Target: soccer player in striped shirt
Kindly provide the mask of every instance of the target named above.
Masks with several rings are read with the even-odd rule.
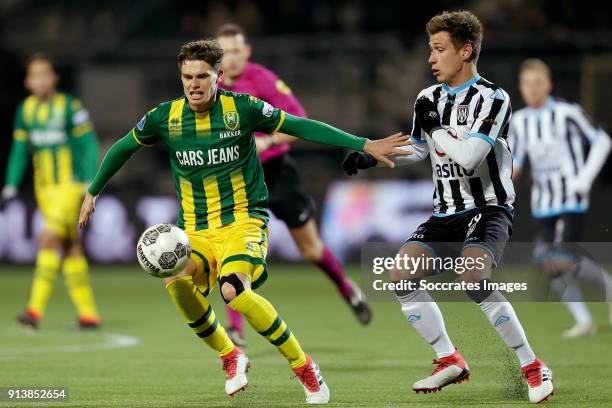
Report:
[[[256,133],[256,143],[270,197],[269,209],[286,224],[304,259],[315,263],[333,282],[341,295],[351,307],[359,321],[363,324],[370,323],[371,311],[359,287],[346,276],[341,265],[334,255],[321,241],[314,218],[314,207],[312,198],[304,191],[296,164],[289,154],[289,144],[299,139],[279,132],[272,135]],[[223,65],[225,74],[222,88],[235,92],[247,93],[260,99],[295,116],[306,117],[306,112],[287,85],[266,67],[249,61],[251,48],[241,27],[234,24],[227,24],[220,27],[217,32],[217,39],[224,52]],[[226,308],[230,322],[228,333],[235,342],[245,344],[242,329],[242,316],[230,308]]]
[[[165,280],[166,288],[176,306],[195,333],[220,355],[227,377],[225,390],[228,395],[235,394],[247,385],[248,358],[229,338],[224,329],[218,322],[206,297],[218,279],[222,297],[228,306],[242,314],[252,327],[280,350],[305,389],[307,403],[328,403],[330,394],[318,367],[302,349],[295,336],[270,303],[254,291],[265,281],[268,275],[265,258],[267,247],[267,188],[255,145],[254,132],[273,134],[279,131],[315,142],[367,152],[389,165],[395,166],[386,156],[392,153],[411,154],[398,148],[411,144],[401,133],[375,141],[354,136],[320,122],[293,116],[253,96],[217,89],[223,78],[221,63],[223,52],[215,40],[201,40],[188,43],[182,47],[178,58],[184,96],[161,104],[147,113],[129,133],[110,148],[83,202],[79,223],[83,228],[94,211],[96,197],[119,168],[141,147],[163,142],[169,146],[172,171],[180,207],[178,226],[186,231],[192,245],[192,257],[184,271]]]
[[[477,63],[482,41],[482,26],[476,16],[466,11],[437,14],[427,24],[431,53],[428,61],[438,83],[421,91],[415,104],[412,137],[416,144],[406,148],[414,154],[395,158],[396,165],[409,164],[430,157],[435,188],[433,216],[416,230],[399,250],[399,255],[425,259],[458,255],[473,260],[474,267],[460,274],[461,281],[480,285],[478,290],[467,290],[467,295],[478,304],[507,346],[515,352],[529,388],[529,401],[536,403],[546,399],[553,393],[552,372],[534,354],[513,307],[500,292],[486,287],[491,277],[491,271],[499,262],[512,228],[514,193],[511,177],[511,154],[506,140],[511,112],[509,96],[503,89],[478,75]],[[413,390],[430,392],[468,379],[470,372],[468,366],[448,336],[440,310],[428,292],[418,289],[396,292],[406,319],[425,341],[431,345],[437,355],[436,366],[431,375],[414,383]],[[415,282],[436,272],[430,262],[414,270],[390,270],[392,281],[411,280]],[[363,153],[351,153],[343,163],[347,174],[376,165],[376,160]],[[448,252],[448,247],[458,247],[456,251]]]
[[[24,314],[17,316],[17,322],[23,326],[36,329],[44,314],[59,270],[62,269],[69,294],[77,310],[79,327],[83,329],[98,328],[100,320],[89,279],[88,264],[82,249],[76,227],[81,200],[87,183],[93,178],[97,166],[99,149],[97,138],[88,114],[81,101],[68,93],[57,91],[58,76],[50,59],[41,53],[30,58],[27,64],[25,86],[32,93],[18,107],[15,117],[12,148],[10,153],[5,183],[1,196],[4,204],[16,197],[27,166],[28,156],[31,151],[33,160],[35,197],[44,218],[43,229],[39,237],[34,276],[29,300]]]
[[[603,129],[593,126],[580,107],[551,96],[552,84],[550,68],[540,59],[528,59],[521,64],[519,75],[521,94],[527,106],[514,114],[511,123],[509,139],[514,157],[513,179],[520,176],[525,158],[529,157],[530,175],[532,180],[531,205],[536,228],[535,239],[534,260],[551,278],[551,286],[568,309],[575,320],[575,325],[564,331],[563,337],[572,338],[595,334],[597,327],[583,297],[576,277],[604,288],[609,300],[612,295],[612,278],[590,258],[577,254],[570,243],[582,241],[585,224],[585,214],[588,208],[591,186],[607,159],[612,145],[610,138]],[[609,317],[612,323],[612,302],[609,302]]]

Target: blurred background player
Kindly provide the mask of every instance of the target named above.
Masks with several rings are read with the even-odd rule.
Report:
[[[476,302],[506,345],[515,353],[527,382],[530,402],[538,403],[547,399],[553,393],[552,372],[534,353],[513,307],[501,292],[484,286],[491,281],[492,268],[498,265],[512,230],[515,193],[511,179],[512,159],[506,139],[512,110],[509,96],[502,88],[479,76],[477,66],[482,40],[482,25],[476,16],[469,11],[443,12],[431,18],[426,26],[429,37],[430,55],[428,61],[437,84],[420,91],[415,104],[411,136],[416,144],[408,147],[412,155],[397,157],[394,161],[399,165],[413,164],[430,156],[433,171],[434,195],[434,214],[413,233],[399,250],[399,255],[414,258],[444,257],[448,252],[448,243],[459,243],[461,257],[484,261],[483,266],[471,268],[460,275],[461,281],[479,285],[479,289],[466,291],[467,295]],[[403,313],[410,324],[427,343],[431,345],[437,355],[436,366],[431,375],[413,383],[413,391],[434,392],[448,385],[463,382],[469,378],[469,367],[448,336],[441,311],[427,290],[418,289],[395,291]],[[366,154],[354,152],[349,155],[342,166],[349,175],[356,174],[357,170],[375,166],[377,162]],[[415,270],[390,270],[392,281],[409,280],[415,282],[438,271],[422,266]]]
[[[78,313],[79,328],[97,328],[100,324],[100,317],[93,296],[88,269],[88,263],[84,255],[76,229],[81,200],[87,183],[94,177],[97,165],[99,150],[98,142],[88,113],[78,99],[67,93],[57,91],[56,86],[59,78],[50,59],[41,54],[31,57],[26,66],[25,87],[31,94],[18,106],[14,123],[13,142],[9,158],[5,184],[1,194],[3,204],[16,197],[27,166],[29,151],[33,158],[34,180],[36,200],[44,218],[44,226],[39,239],[34,276],[29,300],[24,314],[17,317],[17,323],[35,329],[43,316],[59,269],[63,270],[66,286]]]
[[[519,178],[525,158],[529,158],[531,182],[531,206],[536,228],[535,237],[534,259],[551,277],[551,287],[568,309],[575,321],[575,325],[564,332],[563,337],[570,338],[594,334],[597,328],[583,298],[582,292],[575,278],[579,278],[604,288],[609,299],[612,293],[612,278],[590,258],[573,252],[570,243],[582,241],[585,224],[585,215],[589,205],[589,194],[593,183],[606,161],[611,147],[610,138],[603,129],[593,126],[579,105],[569,103],[551,96],[552,84],[550,68],[540,59],[527,59],[521,65],[519,71],[520,91],[526,107],[515,112],[511,120],[510,139],[514,162],[513,180]],[[559,243],[568,243],[570,246],[560,247]],[[612,303],[610,303],[610,318],[612,322]]]
[[[282,133],[270,135],[256,133],[256,142],[259,158],[263,166],[266,184],[270,194],[269,209],[286,224],[304,259],[314,263],[331,279],[344,299],[348,302],[359,321],[363,324],[368,324],[371,318],[371,310],[359,287],[345,275],[343,268],[335,256],[320,238],[314,217],[313,199],[304,191],[296,164],[289,154],[289,144],[299,139]],[[244,30],[236,24],[225,24],[217,30],[217,39],[224,52],[223,65],[225,73],[222,88],[236,92],[247,93],[256,97],[295,116],[306,117],[306,112],[288,86],[275,74],[264,66],[249,61],[252,51]],[[227,307],[230,324],[228,332],[237,345],[245,345],[242,329],[242,317]]]

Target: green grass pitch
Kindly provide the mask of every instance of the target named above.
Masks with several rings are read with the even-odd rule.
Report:
[[[230,399],[223,393],[224,375],[217,357],[185,324],[158,279],[150,277],[135,267],[93,267],[94,288],[104,321],[104,329],[98,333],[81,333],[75,330],[75,313],[59,278],[46,317],[38,332],[31,333],[15,327],[14,316],[23,309],[30,286],[31,268],[5,266],[0,269],[0,387],[41,387],[64,386],[70,388],[70,401],[47,405],[79,407],[244,407],[304,406],[304,396],[300,385],[277,350],[247,327],[248,353],[252,363],[247,390]],[[433,353],[409,326],[400,312],[398,304],[390,302],[374,302],[374,321],[366,328],[360,326],[324,276],[314,267],[272,263],[269,279],[260,290],[275,306],[307,351],[319,362],[332,394],[331,407],[388,407],[529,406],[526,392],[513,354],[507,350],[479,309],[470,302],[441,304],[449,334],[468,362],[472,372],[469,382],[450,386],[435,394],[413,394],[410,384],[431,372]],[[598,336],[572,341],[560,339],[560,332],[572,322],[562,305],[551,303],[520,303],[515,305],[535,352],[554,370],[555,394],[548,403],[552,407],[609,407],[612,403],[612,330],[607,324],[606,306],[602,303],[590,305],[601,329]],[[217,290],[209,295],[218,317],[226,321]],[[44,406],[40,403],[22,404],[0,401],[0,406]]]

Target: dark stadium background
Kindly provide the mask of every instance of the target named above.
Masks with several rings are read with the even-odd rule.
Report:
[[[359,1],[182,1],[58,1],[4,0],[0,2],[0,74],[3,82],[0,109],[0,177],[3,181],[11,140],[12,115],[17,104],[23,96],[23,60],[33,52],[44,51],[54,58],[61,76],[60,87],[81,97],[91,113],[105,152],[112,142],[126,133],[146,111],[161,101],[179,96],[181,91],[175,60],[177,49],[185,41],[212,35],[220,24],[232,21],[243,25],[250,34],[254,50],[253,60],[274,69],[289,85],[313,118],[322,120],[359,135],[379,137],[410,128],[413,101],[418,91],[433,82],[426,63],[428,51],[424,26],[429,17],[444,9],[468,8],[477,14],[485,26],[485,39],[479,65],[479,73],[510,92],[515,110],[523,106],[517,87],[517,65],[526,57],[540,57],[552,66],[556,95],[582,104],[595,121],[612,134],[609,97],[612,93],[612,3],[589,1],[430,1],[424,2],[390,1],[377,2]],[[173,194],[166,151],[160,147],[140,152],[107,189],[129,203],[143,194]],[[318,217],[330,181],[347,179],[339,168],[344,152],[301,142],[293,147],[308,189],[319,206]],[[592,241],[609,241],[612,220],[608,209],[612,192],[612,167],[609,160],[593,189],[585,239]],[[529,184],[524,175],[518,184],[517,215],[513,241],[530,241]],[[362,180],[402,179],[430,179],[429,162],[390,171],[379,169],[360,176]],[[33,204],[31,173],[27,174],[21,192],[32,208]]]
[[[268,66],[287,82],[311,116],[362,136],[379,137],[410,129],[413,102],[419,90],[433,83],[427,63],[428,51],[425,23],[441,10],[469,9],[482,20],[486,32],[478,72],[510,92],[515,111],[523,106],[517,89],[517,66],[524,58],[541,57],[552,67],[556,95],[581,104],[600,126],[612,135],[612,2],[589,0],[474,0],[468,1],[344,0],[0,0],[0,188],[4,181],[14,110],[23,96],[24,60],[40,50],[54,58],[61,77],[60,88],[81,97],[91,114],[104,151],[136,124],[147,110],[161,102],[181,95],[181,86],[175,61],[177,50],[186,41],[212,35],[220,24],[233,21],[246,27],[254,47],[253,60]],[[76,331],[77,316],[60,272],[43,322],[35,333],[16,326],[14,317],[23,310],[31,287],[36,244],[33,231],[13,229],[6,212],[0,212],[0,406],[61,406],[39,402],[3,403],[4,387],[67,387],[71,396],[61,407],[304,407],[303,391],[284,361],[266,340],[249,327],[244,331],[253,368],[249,374],[249,389],[230,400],[222,390],[225,379],[216,353],[209,351],[185,324],[159,280],[144,274],[135,260],[135,241],[145,226],[135,206],[146,196],[174,196],[166,151],[160,146],[139,151],[106,188],[85,237],[99,248],[90,252],[93,288],[103,320],[101,331]],[[478,306],[462,293],[451,302],[439,292],[433,294],[444,314],[446,329],[473,371],[469,381],[433,394],[412,394],[411,383],[431,371],[431,348],[409,326],[392,293],[369,296],[374,314],[371,325],[360,326],[326,277],[311,263],[285,263],[277,248],[289,248],[291,239],[281,238],[274,252],[272,236],[282,229],[270,224],[270,277],[258,292],[272,302],[305,348],[320,365],[332,392],[331,407],[527,407],[527,389],[513,352],[505,346]],[[532,228],[527,177],[519,179],[513,244],[506,247],[503,267],[494,271],[495,282],[527,282],[539,301],[521,301],[520,292],[507,293],[537,355],[554,370],[555,393],[550,408],[612,407],[612,320],[600,286],[582,286],[599,333],[579,339],[561,340],[561,333],[573,324],[571,316],[550,292],[548,278],[531,263],[531,246]],[[335,236],[327,245],[356,241],[350,261],[359,261],[361,232],[405,238],[413,231],[403,221],[431,214],[431,170],[429,161],[393,170],[375,168],[357,177],[346,177],[339,166],[346,152],[303,142],[292,146],[308,191],[316,198],[318,221],[338,182],[360,180],[377,186],[344,196],[344,210],[352,216],[337,217],[327,204],[324,223]],[[611,240],[612,164],[610,159],[593,187],[584,239],[598,242],[607,271],[612,271]],[[368,291],[372,276],[368,260],[346,264],[346,274]],[[125,219],[103,211],[102,199],[117,195],[130,211]],[[35,208],[30,167],[20,192],[31,215]],[[222,299],[215,287],[208,297],[221,324],[228,327]],[[385,195],[376,213],[383,221],[366,213],[359,201],[372,201],[370,192]],[[128,252],[120,265],[110,253],[120,246]],[[18,259],[8,252],[16,248],[25,256]],[[106,235],[102,241],[94,232],[97,228]],[[394,210],[406,213],[400,222]]]

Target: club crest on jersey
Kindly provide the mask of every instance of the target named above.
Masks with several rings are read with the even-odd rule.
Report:
[[[229,111],[224,113],[223,117],[223,121],[227,129],[232,131],[236,130],[239,126],[239,117],[237,112],[235,111]]]
[[[274,112],[274,107],[268,103],[267,102],[263,102],[262,115],[269,118],[270,116],[271,118]]]
[[[469,105],[458,105],[457,112],[457,121],[459,125],[466,125],[467,123],[467,119],[469,115]]]

